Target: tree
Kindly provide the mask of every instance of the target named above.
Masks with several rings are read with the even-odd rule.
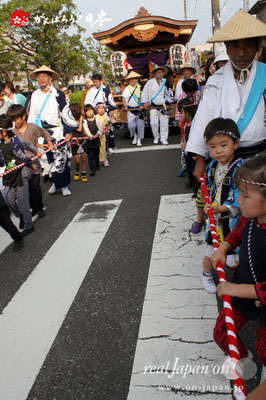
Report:
[[[103,77],[103,81],[107,84],[111,82],[113,78],[110,66],[110,56],[113,50],[112,50],[106,46],[103,46],[97,41],[91,37],[86,39],[87,50],[88,49],[90,67],[91,71],[100,73]]]
[[[89,71],[88,58],[88,52],[82,40],[81,34],[85,30],[78,25],[77,7],[72,0],[64,0],[60,2],[56,0],[40,0],[36,2],[35,0],[11,0],[0,6],[0,64],[1,78],[5,79],[18,76],[20,72],[24,72],[27,76],[30,71],[44,64],[57,71],[63,84],[67,85],[70,79],[75,75],[85,74]],[[31,13],[28,23],[24,26],[17,27],[9,24],[11,14],[17,9],[21,9],[28,13]],[[70,36],[66,31],[71,27],[76,33]]]

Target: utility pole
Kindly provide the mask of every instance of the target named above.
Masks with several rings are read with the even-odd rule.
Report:
[[[187,0],[184,0],[184,15],[186,22],[187,20]],[[189,62],[190,58],[189,50],[189,46],[188,42],[186,46],[187,52],[187,62]]]
[[[212,8],[212,32],[213,34],[218,30],[220,29],[220,7],[219,0],[211,0]],[[220,45],[217,44],[214,44],[214,53],[218,46]]]
[[[243,10],[246,12],[250,11],[249,10],[249,0],[243,0]]]
[[[187,5],[186,0],[184,0],[184,15],[186,21],[187,19]]]

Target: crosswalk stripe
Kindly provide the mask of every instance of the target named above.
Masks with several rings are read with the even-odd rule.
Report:
[[[129,391],[127,400],[146,399],[191,399],[204,394],[204,399],[214,400],[220,398],[222,393],[224,399],[232,399],[230,383],[220,372],[224,358],[223,354],[213,340],[213,329],[218,313],[216,297],[204,291],[199,278],[203,258],[205,251],[204,234],[196,235],[191,235],[188,231],[192,224],[195,213],[195,200],[191,200],[191,194],[185,195],[162,196],[161,200],[154,240],[147,286]]]
[[[118,149],[115,150],[115,154],[126,153],[132,152],[147,151],[162,150],[179,149],[181,148],[181,144],[174,144],[172,145],[154,145],[150,146],[134,147],[130,148]]]
[[[50,249],[34,271],[24,283],[0,316],[0,399],[11,400],[25,400],[34,382],[58,332],[100,245],[120,205],[122,200],[86,203]],[[78,243],[78,254],[76,249]]]

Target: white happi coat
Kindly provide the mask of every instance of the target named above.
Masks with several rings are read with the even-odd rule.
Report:
[[[186,152],[193,152],[207,158],[209,155],[208,147],[203,137],[204,131],[207,125],[212,119],[220,117],[225,118],[229,118],[237,122],[243,110],[243,107],[247,99],[255,77],[257,66],[257,61],[254,61],[248,76],[243,86],[235,79],[233,67],[230,61],[209,78],[196,114],[194,118],[186,148]],[[254,114],[248,125],[241,134],[239,147],[245,147],[254,146],[263,142],[266,138],[266,128],[264,120],[265,110],[266,105],[262,96]]]
[[[131,97],[131,93],[129,89],[129,86],[127,86],[124,90],[122,95],[125,100],[128,107],[136,108],[141,106],[136,102],[136,101],[132,95]],[[136,118],[138,117],[129,111],[127,113],[127,118],[128,122],[130,122]],[[134,93],[134,95],[137,94],[137,88]],[[128,102],[129,98],[131,100]]]
[[[110,89],[103,85],[103,86],[99,92],[98,93],[98,88],[96,88],[96,86],[91,87],[91,89],[87,92],[86,97],[84,103],[84,105],[89,104],[95,107],[99,102],[104,104],[107,112],[108,113],[113,110],[117,108],[115,103],[111,92]]]
[[[141,97],[141,101],[142,103],[149,102],[151,103],[151,99],[157,94],[159,90],[161,85],[159,85],[156,79],[157,78],[151,78],[145,85],[143,89]],[[172,104],[174,100],[173,99],[173,93],[171,88],[168,82],[166,81],[164,88],[162,89],[160,93],[153,101],[154,104],[159,105],[168,104]]]

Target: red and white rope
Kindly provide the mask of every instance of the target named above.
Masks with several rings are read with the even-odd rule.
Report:
[[[238,348],[237,339],[232,308],[231,301],[231,297],[226,294],[223,298],[223,303],[225,314],[225,319],[230,353],[230,357],[238,361],[240,360],[240,356]],[[237,377],[235,377],[233,382],[234,386],[234,396],[236,400],[246,400],[246,393],[244,381],[238,371]],[[214,216],[211,207],[207,207],[210,223],[211,233],[214,250],[218,249],[219,245],[215,222]],[[209,205],[211,204],[207,188],[204,177],[201,175],[200,180],[206,204]],[[226,281],[225,271],[221,262],[219,261],[217,264],[217,270],[220,282]]]
[[[24,162],[20,164],[4,172],[5,173],[0,174],[0,178],[12,172],[21,168],[27,164]],[[40,157],[39,156],[35,156],[30,159],[33,161],[40,158],[45,154],[51,151],[49,148],[42,153]],[[68,139],[64,139],[64,140],[60,142],[55,145],[54,146],[54,147],[58,147],[62,145],[63,144],[68,141]]]

